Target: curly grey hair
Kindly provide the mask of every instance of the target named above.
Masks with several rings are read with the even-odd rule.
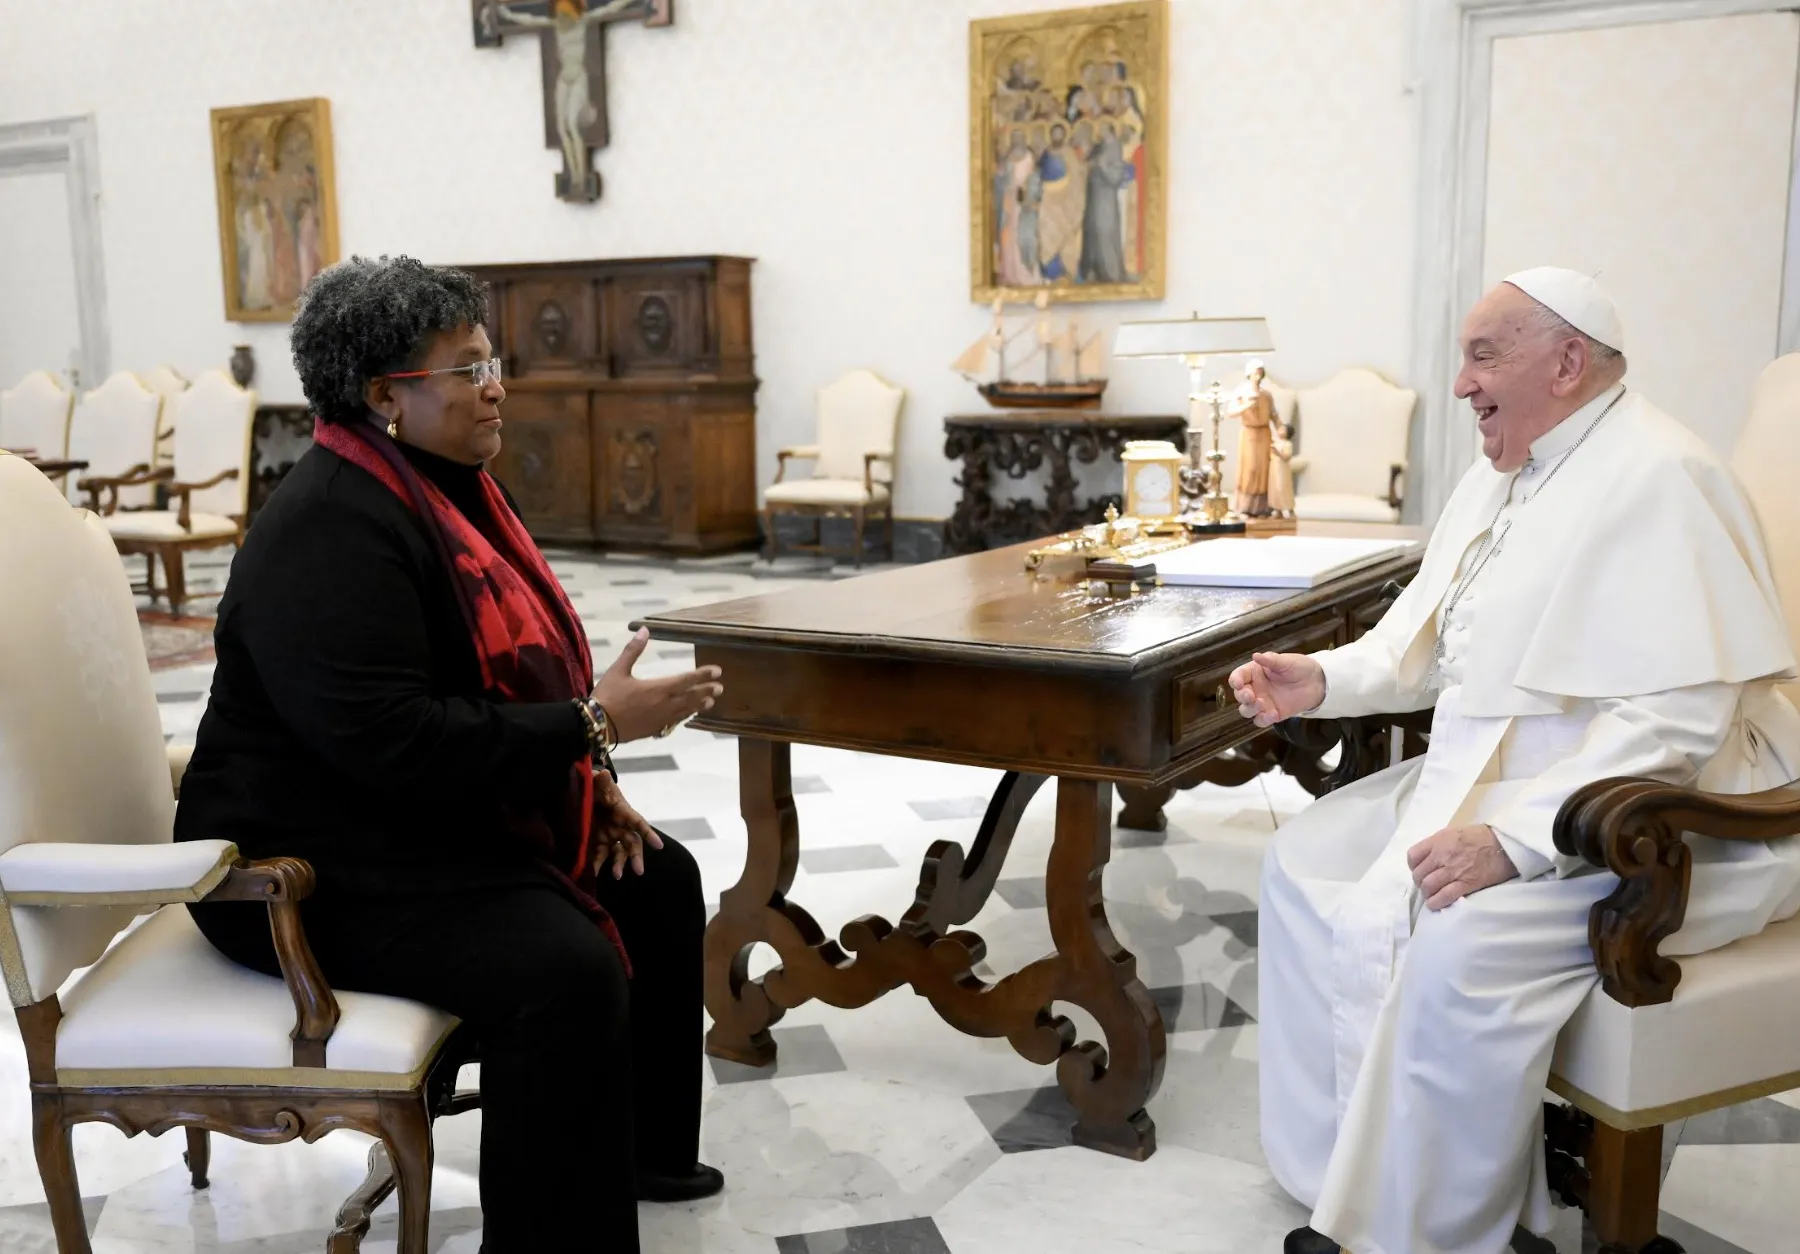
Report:
[[[315,275],[301,294],[290,336],[292,356],[308,404],[322,421],[346,424],[364,419],[369,414],[364,397],[367,381],[378,376],[417,368],[437,333],[485,323],[489,314],[486,289],[474,276],[454,268],[429,266],[406,256],[371,258],[354,256]]]

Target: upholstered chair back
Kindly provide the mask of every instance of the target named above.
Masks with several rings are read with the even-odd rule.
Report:
[[[98,517],[70,505],[44,476],[18,457],[0,454],[0,690],[0,853],[26,841],[137,845],[171,840],[174,806],[160,719],[126,570]],[[93,963],[134,914],[133,908],[13,906],[0,912],[0,952],[14,1005],[30,1003],[51,994],[74,971]]]
[[[86,469],[68,476],[68,498],[79,503],[88,498],[76,487],[81,478],[126,476],[134,467],[153,465],[156,455],[156,432],[163,399],[128,372],[117,372],[96,389],[81,396],[74,409],[69,436],[69,457],[89,462]]]
[[[1790,631],[1797,633],[1796,652],[1800,654],[1800,357],[1799,353],[1780,357],[1761,373],[1754,388],[1749,415],[1733,453],[1731,465],[1750,497],[1757,512]],[[1800,683],[1786,685],[1789,697],[1800,704]]]
[[[1407,462],[1410,430],[1417,399],[1416,392],[1392,384],[1373,371],[1361,367],[1344,370],[1320,386],[1298,391],[1296,452],[1306,458],[1306,470],[1296,490],[1307,495],[1342,494],[1387,498],[1392,466]]]
[[[819,455],[813,472],[816,478],[863,481],[865,473],[865,453],[893,454],[897,424],[905,393],[904,389],[888,383],[870,370],[852,370],[833,383],[818,390],[817,397]],[[880,462],[873,467],[877,481],[885,480],[889,470]]]
[[[32,450],[40,459],[61,459],[66,453],[73,397],[50,373],[39,371],[28,374],[14,388],[0,393],[0,449]]]
[[[160,365],[137,375],[145,387],[163,397],[163,402],[158,424],[158,444],[157,465],[172,465],[174,420],[176,412],[175,401],[189,388],[189,381],[171,366]]]
[[[210,481],[226,470],[237,469],[238,476],[191,494],[191,509],[195,512],[241,517],[247,514],[252,430],[256,403],[255,393],[240,387],[221,370],[208,370],[177,398],[174,431],[174,470],[176,481],[192,484]]]

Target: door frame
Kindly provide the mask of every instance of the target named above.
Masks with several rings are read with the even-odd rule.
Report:
[[[1413,287],[1411,376],[1422,400],[1411,451],[1418,491],[1408,491],[1409,521],[1432,524],[1476,453],[1475,424],[1454,420],[1459,407],[1452,390],[1460,359],[1460,317],[1480,297],[1484,256],[1488,133],[1494,40],[1505,37],[1792,10],[1796,0],[1414,0],[1413,47],[1420,141]],[[1776,355],[1800,348],[1800,119],[1795,119],[1790,161],[1788,207]]]
[[[94,116],[90,115],[0,125],[0,177],[60,173],[64,179],[75,278],[80,342],[79,354],[80,388],[96,388],[110,373],[111,349],[101,219],[98,142]],[[2,387],[14,381],[0,381]]]

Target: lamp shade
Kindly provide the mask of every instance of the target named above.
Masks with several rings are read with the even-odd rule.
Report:
[[[1274,347],[1264,318],[1200,318],[1196,316],[1187,319],[1125,322],[1116,328],[1112,349],[1113,358],[1185,357],[1195,355],[1249,354],[1272,352]]]

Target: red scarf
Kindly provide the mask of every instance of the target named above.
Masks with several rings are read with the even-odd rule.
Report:
[[[592,660],[582,622],[537,547],[489,474],[478,471],[479,488],[492,526],[492,537],[467,518],[432,481],[418,474],[392,441],[372,428],[315,421],[314,441],[374,476],[424,520],[449,573],[479,662],[484,693],[501,702],[567,702],[590,693],[594,683]],[[617,947],[629,975],[630,963],[615,924],[593,896],[596,874],[591,847],[595,798],[591,765],[585,755],[572,765],[566,795],[541,811],[509,814],[509,827],[552,869]]]

